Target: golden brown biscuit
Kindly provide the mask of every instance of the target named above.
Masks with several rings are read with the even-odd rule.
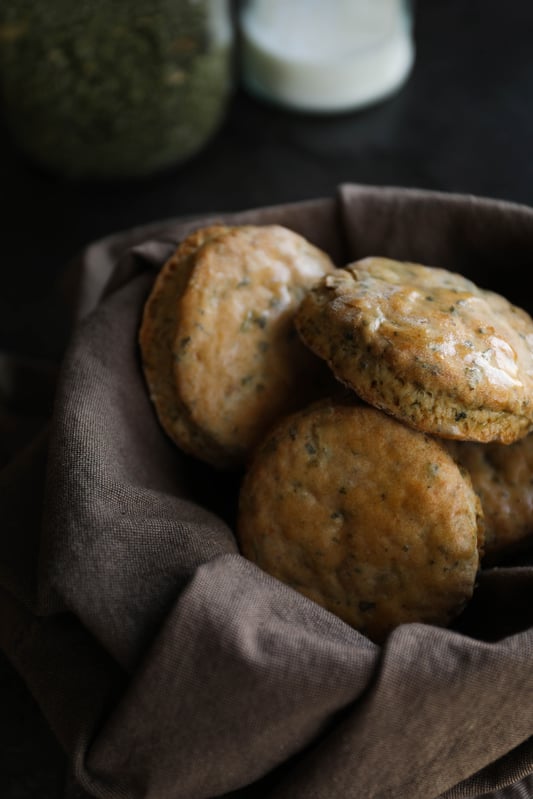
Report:
[[[485,521],[485,563],[494,564],[502,557],[522,550],[533,543],[533,434],[510,445],[487,444],[453,441],[443,441],[450,454],[470,473],[473,486],[480,499]]]
[[[509,443],[527,434],[533,427],[533,321],[528,314],[499,295],[479,288],[466,278],[446,270],[381,258],[366,258],[325,277],[306,297],[296,317],[296,325],[304,342],[329,363],[337,378],[356,391],[361,398],[420,430],[444,437],[487,442]]]
[[[228,230],[226,226],[213,226],[196,231],[186,238],[160,270],[145,304],[139,335],[139,340],[143,370],[151,398],[161,425],[170,438],[183,450],[209,462],[217,462],[224,459],[224,453],[190,418],[176,391],[173,368],[174,358],[173,349],[177,320],[178,301],[186,287],[194,266],[196,253],[205,243]]]
[[[282,420],[257,450],[241,486],[237,531],[242,553],[261,568],[334,613],[375,641],[382,641],[391,629],[404,622],[425,622],[446,626],[472,596],[479,563],[479,542],[482,536],[480,505],[469,478],[435,439],[415,431],[374,408],[331,400],[317,403]]]
[[[185,408],[189,419],[209,440],[214,442],[223,456],[212,462],[220,466],[234,466],[242,463],[269,426],[280,416],[324,392],[324,375],[329,372],[321,361],[302,344],[294,328],[294,313],[307,289],[334,266],[328,256],[301,236],[280,225],[233,227],[206,241],[195,253],[193,269],[179,301],[173,351],[175,381],[180,404]]]

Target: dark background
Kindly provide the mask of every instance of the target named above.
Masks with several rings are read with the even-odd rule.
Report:
[[[57,286],[69,263],[89,242],[120,230],[172,217],[234,210],[331,195],[338,184],[347,182],[414,187],[473,194],[533,205],[533,3],[529,0],[418,0],[415,18],[416,62],[408,82],[396,96],[362,111],[330,116],[312,116],[283,111],[257,101],[237,87],[224,124],[205,149],[185,165],[144,181],[91,184],[65,181],[46,174],[30,164],[16,151],[0,120],[0,153],[1,235],[0,350],[55,363],[60,358],[68,331],[58,305]],[[65,795],[65,763],[62,753],[17,674],[0,655],[0,796],[4,799],[59,799]]]
[[[236,91],[223,127],[198,156],[180,168],[144,181],[94,185],[61,181],[35,169],[18,154],[0,125],[0,182],[4,208],[2,212],[2,290],[0,300],[0,346],[34,354],[56,354],[60,338],[52,304],[42,302],[68,261],[88,242],[118,230],[167,217],[232,210],[330,195],[341,182],[399,185],[478,194],[526,203],[533,202],[533,9],[530,0],[420,0],[415,6],[416,63],[409,80],[400,93],[376,106],[361,111],[334,116],[313,116],[277,110]]]

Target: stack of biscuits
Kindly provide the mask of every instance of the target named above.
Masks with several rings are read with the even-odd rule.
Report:
[[[329,610],[378,644],[396,627],[409,621],[448,626],[472,597],[481,562],[493,563],[530,542],[533,529],[533,378],[533,319],[499,294],[479,288],[467,278],[444,269],[372,256],[338,268],[328,255],[295,232],[278,225],[218,226],[199,229],[183,241],[161,270],[146,301],[139,337],[143,370],[152,403],[163,430],[179,448],[219,470],[241,469],[237,536],[242,554],[262,569]]]

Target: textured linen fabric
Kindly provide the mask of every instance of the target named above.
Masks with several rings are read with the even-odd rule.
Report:
[[[400,626],[380,648],[319,606],[265,574],[240,555],[232,530],[240,473],[222,475],[178,451],[162,433],[148,397],[140,365],[137,335],[143,304],[159,267],[189,231],[214,221],[285,224],[329,252],[338,265],[366,255],[384,255],[452,268],[528,307],[523,273],[533,260],[533,210],[520,206],[479,198],[400,189],[346,185],[332,198],[198,219],[172,220],[116,235],[87,248],[69,274],[73,334],[60,369],[53,410],[31,442],[22,435],[20,450],[11,444],[0,475],[0,644],[28,685],[70,759],[74,792],[103,799],[207,799],[225,795],[279,799],[465,799],[470,796],[515,799],[533,795],[533,567],[530,553],[502,567],[482,571],[473,601],[451,630],[416,624]]]

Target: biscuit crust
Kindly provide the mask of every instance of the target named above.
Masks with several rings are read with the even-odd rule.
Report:
[[[185,290],[193,270],[197,253],[206,243],[229,230],[224,226],[212,226],[195,231],[183,241],[163,266],[157,276],[144,306],[139,335],[139,340],[142,368],[152,402],[161,426],[172,441],[184,451],[209,462],[223,463],[225,458],[223,450],[200,429],[189,416],[186,408],[179,398],[175,384],[173,368],[173,349],[177,319],[179,299]]]
[[[511,555],[533,545],[533,435],[529,435],[510,445],[449,441],[443,442],[450,453],[470,474],[473,486],[480,499],[485,521],[485,547],[484,564],[495,565],[505,556]]]
[[[324,363],[303,345],[294,327],[294,314],[306,291],[321,277],[335,268],[329,257],[298,234],[280,225],[233,227],[206,241],[194,256],[194,268],[180,298],[173,347],[175,385],[181,405],[185,407],[189,418],[224,454],[224,464],[237,465],[244,462],[252,449],[271,424],[281,415],[323,394],[332,377]]]
[[[317,354],[326,360],[337,377],[366,401],[422,431],[447,438],[485,442],[496,441],[507,444],[524,436],[533,429],[533,321],[527,313],[496,293],[479,288],[467,278],[447,270],[371,256],[327,276],[306,296],[296,317],[296,326],[304,342]]]
[[[321,401],[282,420],[257,450],[241,486],[237,531],[242,554],[266,571],[329,610],[378,643],[397,625],[407,622],[424,622],[446,626],[460,611],[472,595],[478,570],[482,528],[480,504],[469,479],[437,440],[416,431],[373,408],[337,400]]]

